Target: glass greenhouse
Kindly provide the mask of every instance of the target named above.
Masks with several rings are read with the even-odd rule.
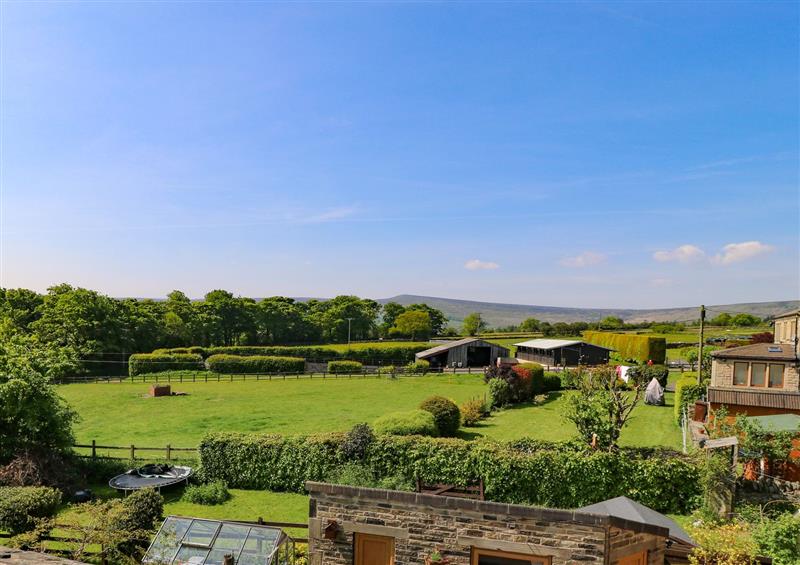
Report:
[[[294,559],[294,541],[279,528],[254,524],[174,516],[169,516],[163,523],[146,553],[142,562],[146,564],[193,565],[222,565],[225,555],[232,555],[235,563],[239,565],[290,565]]]

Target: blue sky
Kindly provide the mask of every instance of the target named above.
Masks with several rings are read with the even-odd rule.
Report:
[[[378,298],[407,293],[504,302],[591,307],[655,307],[798,298],[800,286],[798,3],[456,3],[4,3],[0,22],[2,93],[2,286],[40,289],[64,281],[121,296],[162,296],[176,287],[195,297],[220,286],[243,295],[331,296],[345,292]]]

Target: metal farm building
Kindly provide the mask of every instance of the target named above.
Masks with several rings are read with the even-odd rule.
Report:
[[[517,348],[516,358],[521,361],[531,361],[547,366],[563,366],[596,365],[608,363],[611,349],[581,341],[554,339],[535,339],[515,344]]]
[[[499,357],[509,357],[509,349],[499,345],[488,342],[478,338],[466,338],[443,344],[416,354],[416,358],[429,361],[432,367],[484,367],[496,364]]]

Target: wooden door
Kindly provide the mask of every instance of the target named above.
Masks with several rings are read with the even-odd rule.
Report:
[[[617,565],[647,565],[647,550],[642,552],[620,558]]]
[[[354,547],[355,553],[355,565],[394,565],[394,538],[369,534],[355,533]]]

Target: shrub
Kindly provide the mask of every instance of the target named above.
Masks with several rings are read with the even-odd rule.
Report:
[[[757,544],[761,555],[768,555],[772,557],[774,565],[795,565],[800,562],[800,519],[789,512],[785,512],[772,519],[765,519],[754,528],[753,537]]]
[[[172,353],[168,354],[146,353],[140,353],[130,355],[128,362],[128,368],[129,376],[135,376],[143,374],[180,370],[187,370],[202,371],[206,369],[202,358],[199,354],[193,353]]]
[[[362,363],[355,361],[341,360],[339,361],[329,361],[327,365],[327,372],[334,374],[344,374],[363,373],[363,367]]]
[[[614,453],[594,451],[580,445],[565,443],[534,442],[526,450],[487,440],[469,441],[453,438],[406,437],[391,435],[378,435],[368,449],[362,465],[370,470],[378,481],[395,476],[420,478],[423,482],[463,485],[479,477],[484,479],[487,499],[500,502],[540,505],[563,508],[576,508],[618,496],[626,495],[660,512],[683,514],[690,512],[698,501],[700,492],[700,469],[695,459],[669,449],[624,449]],[[201,464],[208,479],[225,481],[230,487],[281,491],[304,492],[304,481],[323,481],[345,463],[340,448],[345,434],[330,434],[308,437],[214,433],[204,437],[200,445]]]
[[[378,374],[385,375],[394,375],[398,372],[396,366],[392,365],[386,365],[384,366],[378,367],[377,372]]]
[[[568,369],[565,368],[559,375],[562,386],[565,389],[577,389],[584,378],[584,372],[582,368]]]
[[[486,407],[483,399],[475,398],[466,401],[460,408],[462,423],[465,427],[475,426],[480,420],[486,416]]]
[[[413,411],[391,413],[378,418],[374,423],[374,429],[378,434],[401,435],[406,435],[438,436],[439,432],[433,416],[430,412],[423,410],[411,410]]]
[[[644,365],[636,368],[638,382],[648,383],[655,377],[661,385],[666,387],[669,375],[669,369],[664,365],[655,364],[653,365]]]
[[[687,375],[682,377],[677,381],[675,386],[674,409],[674,416],[676,424],[680,424],[685,407],[692,405],[696,401],[701,398],[704,393],[705,387],[698,385],[696,376]]]
[[[346,435],[340,447],[341,454],[347,460],[361,460],[366,456],[367,450],[375,438],[373,431],[367,423],[356,424]]]
[[[409,374],[426,374],[430,367],[430,363],[425,360],[417,360],[407,364],[404,369],[404,373]]]
[[[129,531],[146,530],[150,530],[155,529],[156,523],[160,521],[163,513],[164,498],[152,488],[146,488],[135,491],[122,500],[122,505],[123,511],[118,518],[116,526],[120,529]]]
[[[230,494],[225,483],[219,480],[204,484],[187,486],[183,494],[182,499],[192,503],[204,505],[213,505],[222,504],[230,498]]]
[[[0,529],[6,530],[12,534],[22,533],[34,527],[37,519],[50,517],[54,516],[61,501],[61,493],[56,489],[48,487],[0,487]]]
[[[423,401],[420,405],[419,408],[432,414],[440,436],[449,437],[454,436],[457,432],[461,422],[461,416],[459,408],[453,401],[441,396],[431,396]]]
[[[357,463],[347,463],[336,469],[326,478],[326,482],[334,484],[346,485],[360,487],[372,487],[376,486],[376,480],[371,470]]]
[[[493,408],[499,408],[511,404],[512,395],[511,386],[503,379],[496,378],[490,380],[488,384],[489,392],[490,406]]]
[[[518,372],[525,371],[530,379],[530,397],[536,396],[546,392],[544,382],[544,369],[541,364],[533,363],[525,363],[514,366],[514,370]]]
[[[530,370],[523,368],[517,368],[491,366],[485,369],[484,374],[484,381],[490,384],[492,380],[503,380],[509,385],[509,390],[505,403],[497,405],[513,404],[530,401],[533,396],[533,385]],[[496,405],[492,403],[493,408]]]
[[[585,331],[582,336],[589,343],[611,348],[623,359],[629,359],[644,362],[651,360],[657,364],[663,364],[666,359],[666,339],[657,337],[596,331]]]
[[[547,372],[543,374],[543,392],[550,392],[555,391],[562,390],[562,382],[561,378],[559,374],[554,372]]]
[[[220,354],[209,356],[206,362],[211,371],[224,374],[269,373],[298,373],[305,371],[305,360],[297,357],[265,356],[243,356]]]

